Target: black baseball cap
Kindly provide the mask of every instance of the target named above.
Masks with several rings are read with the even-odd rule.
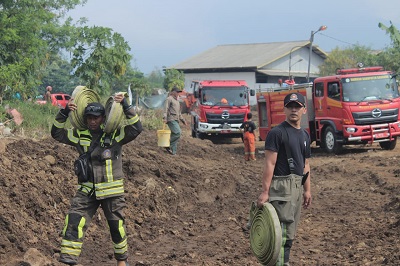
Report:
[[[99,103],[95,102],[91,103],[89,103],[85,109],[84,113],[85,117],[86,115],[103,116],[105,115],[105,109],[103,105]]]
[[[175,86],[174,86],[171,91],[172,92],[178,92],[178,93],[183,91],[179,89]]]
[[[305,99],[303,95],[299,93],[291,93],[287,95],[286,96],[284,99],[284,104],[285,108],[290,102],[295,102],[302,106],[303,107],[305,107]]]

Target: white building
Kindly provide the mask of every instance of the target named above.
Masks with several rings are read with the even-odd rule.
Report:
[[[176,69],[185,73],[185,89],[190,91],[190,85],[193,80],[245,80],[251,89],[272,89],[280,87],[279,83],[289,79],[289,71],[296,83],[302,83],[307,82],[308,66],[310,51],[310,41],[295,41],[293,42],[280,42],[268,43],[246,44],[220,45],[192,57],[169,67],[169,69]],[[327,53],[323,51],[317,46],[313,45],[312,48],[309,80],[311,81],[318,76],[319,71],[319,67],[327,57]]]

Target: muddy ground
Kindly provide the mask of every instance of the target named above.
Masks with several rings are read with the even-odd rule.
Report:
[[[263,162],[263,142],[257,142],[257,161],[245,162],[243,158],[243,146],[239,139],[217,144],[207,140],[192,139],[187,127],[180,143],[178,156],[171,156],[157,145],[156,131],[145,131],[133,142],[125,146],[123,157],[126,176],[126,219],[129,236],[130,265],[154,265],[174,266],[187,265],[259,265],[249,246],[249,234],[245,227],[251,202],[256,200],[261,190],[260,179]],[[303,211],[300,228],[292,250],[291,265],[400,265],[400,144],[394,151],[383,151],[376,144],[363,147],[349,146],[341,156],[328,155],[314,147],[311,161],[313,202],[311,209]],[[0,139],[0,265],[20,266],[37,265],[62,265],[57,262],[63,221],[76,187],[76,179],[71,168],[77,153],[72,149],[49,138],[40,141],[14,137]],[[115,266],[112,251],[112,245],[104,217],[100,209],[96,215],[87,233],[80,261],[81,265]]]

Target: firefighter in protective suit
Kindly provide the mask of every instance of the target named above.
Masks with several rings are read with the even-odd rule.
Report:
[[[57,115],[51,130],[52,137],[60,142],[76,147],[80,155],[90,150],[90,162],[92,169],[89,181],[85,182],[79,181],[78,190],[72,200],[70,209],[66,217],[62,235],[60,262],[70,265],[76,265],[81,251],[85,232],[92,218],[99,206],[101,206],[108,223],[114,248],[114,255],[117,261],[117,266],[127,266],[128,250],[128,245],[123,211],[125,207],[124,190],[124,175],[122,169],[122,146],[135,139],[142,132],[142,126],[138,116],[121,93],[114,96],[114,101],[122,104],[124,113],[129,123],[107,135],[103,130],[103,125],[105,117],[105,108],[99,103],[89,103],[84,112],[84,120],[87,124],[87,130],[69,129],[64,128],[70,111],[76,110],[77,106],[71,100],[65,109],[61,109]]]
[[[248,113],[247,116],[247,121],[242,123],[243,124],[239,127],[243,133],[243,137],[245,156],[245,160],[247,161],[252,160],[256,160],[255,151],[256,151],[255,144],[255,132],[256,128],[257,128],[255,124],[252,120],[252,113]]]

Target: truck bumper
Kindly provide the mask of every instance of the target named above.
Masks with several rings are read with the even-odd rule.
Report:
[[[370,143],[379,142],[384,142],[394,140],[392,139],[400,135],[400,122],[393,122],[395,123],[390,123],[371,125],[360,126],[358,125],[347,125],[343,127],[343,133],[344,139],[346,139],[350,142],[362,141],[366,141]]]
[[[241,134],[240,128],[241,124],[217,124],[201,123],[201,121],[198,125],[198,129],[197,127],[198,132],[208,134]]]

